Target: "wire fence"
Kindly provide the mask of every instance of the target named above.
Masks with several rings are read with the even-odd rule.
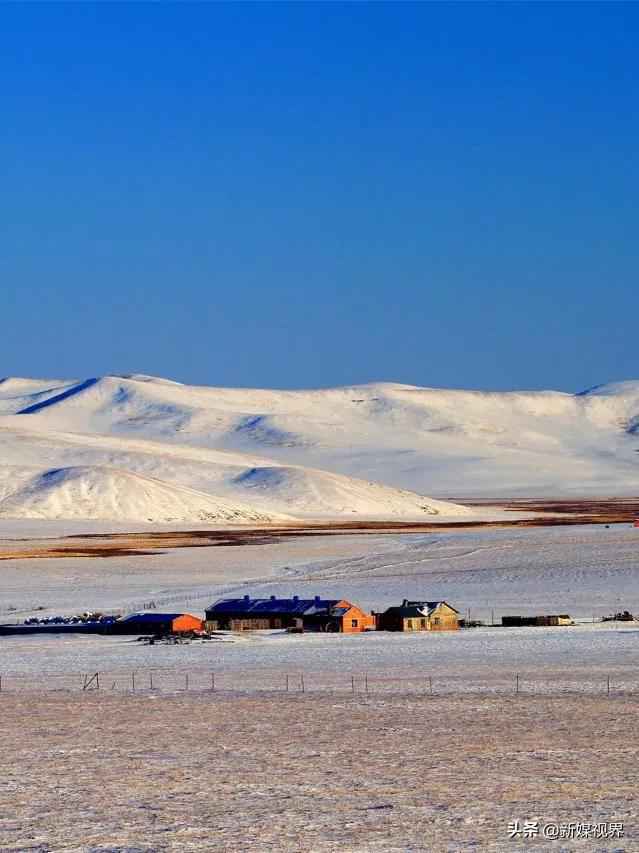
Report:
[[[639,673],[607,673],[547,674],[519,672],[480,676],[418,673],[402,676],[392,674],[363,672],[349,673],[295,671],[259,672],[215,671],[200,669],[161,669],[141,668],[133,670],[107,670],[82,673],[19,674],[7,673],[0,675],[0,696],[10,693],[74,692],[131,693],[220,693],[246,695],[268,693],[347,695],[424,695],[428,696],[445,695],[597,695],[613,696],[639,694]]]

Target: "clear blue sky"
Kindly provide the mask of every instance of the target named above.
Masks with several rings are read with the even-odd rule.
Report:
[[[199,4],[5,3],[0,10],[1,303],[0,375],[92,376],[110,372],[146,372],[204,384],[293,387],[385,380],[450,387],[579,389],[608,380],[638,377],[639,3]]]

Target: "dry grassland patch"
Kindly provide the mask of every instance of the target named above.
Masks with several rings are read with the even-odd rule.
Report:
[[[0,788],[0,850],[74,851],[135,849],[141,851],[355,851],[495,851],[531,849],[639,850],[637,819],[639,705],[633,697],[422,697],[395,695],[379,698],[265,694],[261,696],[195,693],[187,695],[60,695],[0,695],[0,728],[3,746],[3,776]],[[625,821],[626,840],[622,842],[572,842],[562,847],[509,841],[507,830],[509,820],[537,818],[549,821]]]

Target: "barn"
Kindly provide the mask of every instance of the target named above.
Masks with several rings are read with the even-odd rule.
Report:
[[[298,628],[306,630],[345,633],[356,633],[375,629],[375,622],[373,616],[345,599],[323,599],[319,596],[309,599],[303,599],[296,596],[289,598],[252,598],[247,595],[241,598],[223,599],[207,608],[205,626],[207,631],[223,630],[244,631],[248,630]]]
[[[410,601],[404,598],[402,605],[391,607],[382,613],[375,614],[378,630],[395,631],[436,631],[459,630],[459,613],[445,601]]]
[[[204,621],[200,618],[188,613],[174,613],[143,612],[131,614],[118,620],[112,625],[110,633],[140,635],[152,634],[158,636],[195,632],[202,632],[204,628]]]

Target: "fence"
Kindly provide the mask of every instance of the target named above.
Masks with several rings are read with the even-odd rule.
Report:
[[[290,671],[264,672],[213,671],[201,669],[138,669],[130,671],[107,670],[84,673],[16,674],[8,673],[0,675],[0,694],[28,692],[87,692],[98,691],[110,693],[199,693],[212,692],[243,695],[256,695],[268,693],[351,695],[427,695],[519,695],[523,696],[546,695],[639,695],[639,673],[619,673],[586,672],[562,674],[549,674],[518,672],[479,676],[470,674],[418,673],[404,676],[375,672],[339,673]]]

